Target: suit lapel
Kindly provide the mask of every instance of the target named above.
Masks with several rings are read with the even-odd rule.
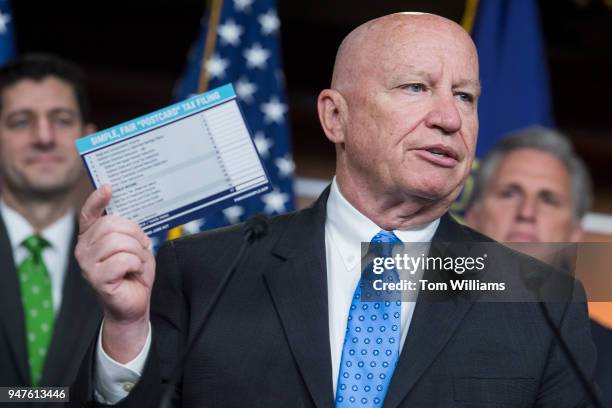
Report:
[[[408,334],[401,353],[400,361],[393,375],[389,389],[383,407],[397,407],[411,390],[450,339],[472,304],[467,302],[456,302],[450,299],[448,302],[436,303],[423,302],[417,304]]]
[[[283,325],[289,343],[313,400],[318,407],[334,406],[329,338],[325,244],[325,227],[326,204],[329,191],[329,187],[312,209],[296,214],[273,250],[273,254],[285,260],[280,267],[268,270],[264,276]],[[417,302],[410,329],[384,403],[384,407],[397,407],[415,385],[451,338],[473,303],[466,299],[453,297],[440,302]],[[441,242],[470,241],[471,237],[448,215],[444,215],[433,240]]]
[[[76,372],[80,363],[79,358],[74,358],[79,352],[79,344],[88,344],[88,340],[83,342],[83,336],[89,337],[93,331],[95,326],[99,326],[99,307],[94,293],[81,275],[80,269],[72,251],[69,255],[68,266],[64,280],[61,306],[55,322],[53,335],[41,379],[41,384],[58,385],[70,385],[66,382],[73,380],[68,375]],[[70,249],[74,248],[76,243],[78,227],[76,227]]]
[[[269,290],[283,325],[289,344],[308,389],[317,407],[333,406],[332,370],[329,337],[326,260],[325,253],[325,222],[326,204],[329,191],[329,187],[319,199],[313,208],[295,214],[272,251],[273,255],[283,260],[281,266],[267,271],[264,275]]]
[[[0,311],[0,324],[6,332],[6,336],[9,351],[12,355],[15,361],[19,376],[23,384],[30,384],[29,368],[27,362],[24,315],[20,295],[20,287],[14,261],[11,244],[3,221],[0,216]]]
[[[405,342],[384,403],[384,408],[397,407],[408,394],[433,362],[450,339],[471,307],[473,303],[464,298],[450,297],[441,301],[418,301],[415,310]],[[460,226],[448,215],[444,215],[432,241],[469,241],[470,237],[465,234]]]

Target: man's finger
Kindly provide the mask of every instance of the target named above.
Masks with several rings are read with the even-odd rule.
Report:
[[[143,248],[148,248],[151,243],[151,241],[136,222],[116,215],[108,215],[103,218],[105,219],[91,226],[87,231],[87,238],[83,237],[85,242],[89,245],[94,245],[108,234],[113,233],[119,233],[129,235],[131,236],[140,242]]]
[[[143,248],[140,242],[132,236],[120,233],[114,232],[105,236],[103,240],[98,243],[92,250],[94,251],[94,257],[98,262],[102,262],[113,255],[120,252],[125,252],[133,254],[139,257],[144,262],[148,249]]]
[[[97,292],[104,297],[111,296],[118,286],[121,286],[127,274],[131,273],[133,274],[142,273],[143,267],[143,262],[138,256],[125,252],[119,252],[106,259],[104,262],[99,263],[92,268],[87,276],[87,279]]]
[[[108,204],[112,196],[112,190],[110,184],[104,184],[90,195],[83,206],[80,214],[79,225],[79,233],[81,234],[87,230],[102,214],[105,208]]]

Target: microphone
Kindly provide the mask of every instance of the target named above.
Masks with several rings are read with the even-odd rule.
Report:
[[[266,216],[259,214],[255,214],[248,219],[245,224],[245,240],[249,241],[249,243],[252,243],[266,235],[268,231],[268,224]]]
[[[243,241],[237,255],[232,263],[225,273],[220,283],[203,313],[192,336],[179,361],[175,367],[166,388],[163,392],[159,407],[162,408],[169,408],[172,396],[178,380],[184,369],[185,365],[204,329],[205,328],[209,318],[217,305],[219,300],[232,277],[247,248],[256,241],[266,235],[268,231],[268,222],[266,217],[260,214],[256,214],[248,219],[244,226]]]
[[[540,309],[549,327],[567,359],[570,363],[572,370],[586,392],[594,408],[605,408],[599,397],[593,384],[578,363],[576,357],[572,352],[559,329],[556,325],[541,295],[541,290],[544,280],[542,276],[532,271],[522,271],[521,272],[521,277],[527,288],[536,295]]]

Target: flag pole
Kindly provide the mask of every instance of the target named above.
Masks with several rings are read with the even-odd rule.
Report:
[[[465,10],[461,22],[462,26],[467,32],[471,34],[473,30],[473,26],[478,6],[478,0],[466,0]]]
[[[214,52],[216,46],[217,30],[219,23],[223,1],[224,0],[212,0],[207,33],[204,52],[200,66],[200,72],[198,84],[198,93],[205,92],[208,88],[208,70],[206,69],[206,65]]]
[[[208,30],[206,35],[206,39],[203,56],[200,62],[200,69],[197,93],[204,93],[208,88],[208,72],[206,68],[206,64],[213,54],[216,44],[217,30],[219,23],[223,0],[212,0],[208,24]],[[178,226],[169,230],[167,234],[167,240],[173,240],[179,238],[184,235],[185,232],[183,226]]]

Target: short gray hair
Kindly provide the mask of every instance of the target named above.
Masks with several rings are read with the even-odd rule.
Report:
[[[573,204],[575,217],[579,220],[590,210],[592,202],[592,182],[584,162],[577,156],[570,141],[562,134],[555,130],[539,126],[532,126],[510,134],[502,139],[485,157],[480,163],[480,167],[475,179],[474,190],[467,207],[469,209],[482,198],[501,162],[507,154],[518,149],[533,149],[549,153],[561,161],[569,173],[570,177]]]

